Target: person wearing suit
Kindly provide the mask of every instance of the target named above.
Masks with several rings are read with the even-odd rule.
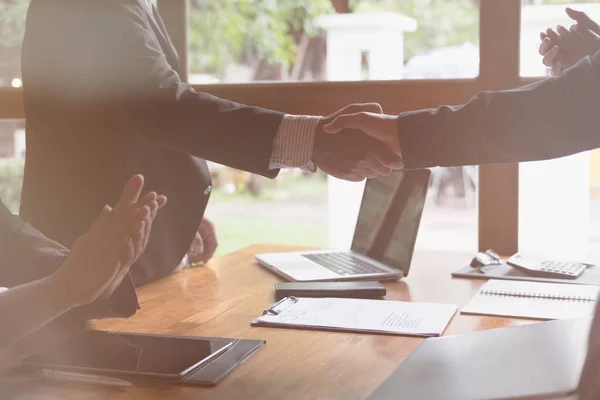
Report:
[[[70,312],[74,318],[126,317],[134,314],[138,307],[135,289],[129,276],[130,267],[145,249],[153,221],[159,209],[164,206],[167,199],[152,192],[140,199],[144,178],[138,175],[131,178],[123,190],[121,197],[114,209],[107,206],[85,234],[77,240],[71,251],[49,239],[13,214],[0,202],[0,253],[3,257],[0,267],[0,285],[11,289],[0,288],[0,319],[3,323],[0,329],[0,354],[20,338],[27,336],[61,315]]]
[[[557,31],[549,29],[545,32],[541,33],[542,43],[540,47],[540,53],[543,57],[544,64],[551,68],[552,74],[557,77],[581,58],[600,51],[600,24],[590,18],[585,13],[568,8],[566,14],[576,22],[568,30],[561,26],[557,26]],[[597,303],[588,340],[588,352],[579,384],[578,396],[579,400],[591,400],[600,398],[600,302]]]
[[[569,30],[559,26],[556,31],[549,29],[541,34],[542,42],[540,49],[544,64],[551,68],[553,77],[527,86],[511,90],[479,93],[463,106],[442,106],[436,109],[422,110],[395,115],[364,113],[341,116],[323,128],[332,134],[350,128],[359,129],[381,140],[394,141],[400,148],[405,169],[531,161],[556,158],[594,149],[600,148],[600,25],[581,12],[567,8],[567,14],[577,22]],[[578,396],[580,400],[600,399],[600,301],[596,309],[590,332],[588,352],[579,385]]]
[[[119,188],[130,174],[141,173],[146,177],[148,189],[165,193],[172,205],[158,216],[147,250],[131,270],[135,284],[142,284],[171,273],[180,263],[199,228],[212,188],[205,159],[272,178],[284,167],[298,167],[312,172],[318,168],[341,179],[358,180],[388,173],[400,162],[393,149],[359,132],[349,132],[341,137],[325,134],[320,127],[329,120],[316,116],[296,116],[236,103],[198,92],[180,80],[178,57],[158,13],[149,0],[31,0],[26,23],[22,60],[27,150],[21,210],[21,216],[49,236],[68,246],[83,232],[103,205],[115,200]],[[382,112],[378,104],[352,105],[343,112],[369,111]]]

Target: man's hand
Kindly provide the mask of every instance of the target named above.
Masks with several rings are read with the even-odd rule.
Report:
[[[396,116],[378,113],[366,112],[359,112],[359,113],[339,115],[322,128],[328,134],[333,134],[342,133],[338,136],[345,138],[346,134],[341,132],[349,130],[358,130],[384,145],[389,149],[400,162],[394,169],[400,169],[403,167],[402,162],[398,131],[398,117]]]
[[[323,119],[319,125],[316,135],[313,153],[313,161],[315,165],[328,174],[338,178],[353,181],[360,181],[366,178],[373,178],[380,175],[389,175],[391,171],[403,168],[399,146],[393,139],[369,134],[361,131],[360,127],[351,124],[347,126],[332,123],[342,116],[354,116],[362,114],[381,115],[382,109],[380,105],[376,103],[350,105]],[[337,130],[332,130],[330,126],[341,127]],[[341,135],[330,135],[342,131]]]
[[[102,296],[110,295],[128,273],[130,267],[139,257],[147,245],[152,223],[158,210],[167,203],[165,197],[152,192],[139,199],[144,182],[142,175],[136,175],[126,185],[116,206],[112,209],[106,205],[102,213],[92,225],[89,231],[76,241],[66,261],[53,276],[54,281],[67,299],[68,303],[77,306],[87,304]]]
[[[594,54],[600,50],[600,25],[591,19],[586,13],[567,8],[565,13],[577,23],[572,25],[569,30],[559,25],[556,31],[550,29],[540,34],[542,41],[539,52],[543,57],[543,64],[551,68],[552,76],[558,76],[567,68],[572,66],[585,56]]]
[[[199,264],[206,264],[214,255],[218,246],[215,228],[213,223],[206,218],[203,218],[195,237],[188,251],[188,263],[193,266]]]

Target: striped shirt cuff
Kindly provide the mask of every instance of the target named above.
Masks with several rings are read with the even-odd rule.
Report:
[[[317,169],[312,160],[313,149],[317,128],[321,118],[317,116],[307,116],[285,115],[279,128],[273,144],[273,149],[269,166],[270,169],[287,168],[299,168],[307,172],[316,172]]]

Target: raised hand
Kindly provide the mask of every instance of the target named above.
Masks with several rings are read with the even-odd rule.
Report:
[[[126,184],[119,201],[113,209],[106,205],[102,213],[92,225],[89,231],[76,241],[67,260],[53,276],[54,282],[61,288],[69,303],[76,306],[87,304],[102,296],[109,296],[127,274],[130,267],[142,253],[147,245],[152,223],[159,209],[166,204],[166,198],[153,192],[149,193],[141,199],[139,198],[144,182],[142,175],[136,175]]]
[[[560,75],[563,71],[576,63],[585,56],[594,54],[600,50],[600,25],[591,19],[586,13],[568,8],[566,10],[567,15],[577,23],[572,25],[569,30],[561,26],[557,27],[556,31],[551,29],[541,33],[540,37],[542,41],[539,52],[543,57],[543,64],[551,68],[553,77]]]
[[[365,113],[376,115],[381,115],[382,109],[380,105],[376,103],[350,105],[323,119],[320,124],[316,135],[313,153],[313,161],[315,165],[328,174],[338,178],[353,181],[360,181],[366,178],[373,178],[380,175],[388,175],[393,170],[402,168],[402,162],[399,148],[392,141],[368,134],[353,126],[345,126],[338,131],[345,131],[339,135],[331,135],[331,124],[342,115],[356,115]]]

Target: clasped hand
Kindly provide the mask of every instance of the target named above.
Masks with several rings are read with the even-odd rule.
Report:
[[[600,25],[591,19],[586,13],[568,8],[566,10],[567,15],[576,22],[568,29],[559,25],[556,30],[548,29],[540,34],[542,41],[540,47],[539,52],[543,57],[543,64],[551,68],[552,76],[559,76],[565,69],[570,67],[586,56],[594,54],[600,50]]]
[[[403,165],[396,124],[397,117],[385,115],[380,105],[376,103],[350,105],[322,119],[316,132],[313,154],[313,161],[317,167],[329,175],[342,179],[352,181],[360,181],[366,178],[372,178],[383,175],[389,175],[392,171],[401,169]]]

